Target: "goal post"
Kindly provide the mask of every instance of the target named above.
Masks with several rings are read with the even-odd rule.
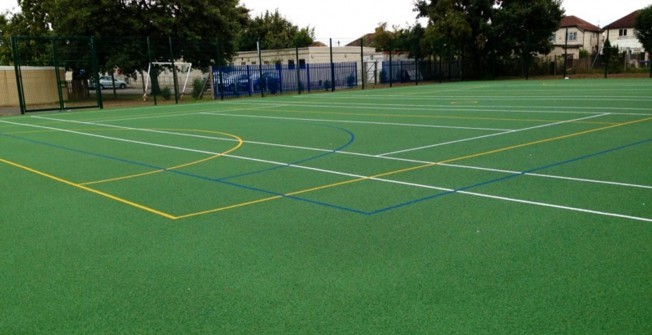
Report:
[[[171,80],[165,80],[162,84],[165,86],[181,87],[178,93],[179,97],[182,99],[186,91],[192,69],[192,63],[186,62],[149,62],[144,81],[144,89],[143,100],[146,100],[148,93],[154,86],[151,80],[153,74],[157,75],[157,82],[159,86],[161,83],[158,79],[162,72],[169,74],[165,77],[170,77],[169,72],[174,71],[181,73],[181,79],[173,75]],[[158,68],[162,68],[166,71],[158,71]],[[175,84],[174,80],[178,80]],[[153,92],[157,94],[159,92]]]

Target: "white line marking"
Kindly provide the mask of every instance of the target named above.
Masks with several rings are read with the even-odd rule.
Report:
[[[540,202],[504,197],[472,192],[463,191],[459,191],[455,193],[457,193],[500,200],[530,205],[545,207],[592,214],[604,216],[628,219],[638,221],[648,222],[652,222],[652,218],[639,217],[622,214],[599,211],[580,208],[567,206],[558,205]]]
[[[116,141],[129,143],[150,146],[176,150],[192,152],[211,155],[216,155],[220,153],[208,151],[189,148],[159,144],[155,143],[140,141],[132,140],[121,138],[101,135],[70,130],[64,129],[45,126],[26,124],[17,123],[8,121],[0,120],[0,122],[21,126],[30,127],[74,134],[79,135],[92,137]]]
[[[467,191],[456,191],[452,189],[428,185],[404,182],[396,180],[381,178],[377,178],[366,176],[323,169],[309,167],[260,159],[231,155],[223,156],[239,159],[266,163],[270,164],[326,173],[356,178],[364,178],[364,179],[415,187],[430,189],[469,195],[519,203],[586,213],[605,216],[614,217],[647,222],[652,222],[652,219],[621,214],[557,205],[520,199],[497,196]],[[167,148],[177,150],[189,151],[213,155],[218,153],[186,148],[163,145],[152,143],[130,140],[74,131],[44,126],[24,124],[1,120],[0,122],[10,124],[21,126],[38,128],[64,132],[124,142]]]
[[[589,114],[594,115],[596,110],[603,111],[610,111],[611,115],[634,116],[648,116],[652,114],[648,113],[620,113],[615,111],[631,110],[632,111],[652,111],[650,108],[601,107],[568,107],[542,106],[536,107],[537,110],[530,106],[501,106],[491,105],[495,108],[472,108],[467,106],[451,105],[442,106],[422,105],[409,105],[385,104],[381,105],[377,104],[361,103],[329,103],[329,105],[303,102],[288,102],[285,104],[297,107],[345,107],[351,109],[395,110],[426,111],[453,111],[457,112],[461,111],[472,112],[496,112],[514,114]],[[246,104],[251,105],[251,103],[239,102],[234,102],[231,104]],[[264,105],[269,103],[258,101],[255,104]],[[468,100],[473,98],[461,97],[456,98]],[[589,110],[587,111],[571,111],[573,110]],[[523,110],[517,110],[514,108],[523,108]],[[555,111],[560,109],[564,111]]]
[[[652,186],[635,184],[618,182],[606,181],[591,179],[570,177],[554,175],[534,173],[527,173],[515,171],[499,169],[487,168],[470,166],[455,164],[449,164],[445,163],[439,165],[443,166],[466,169],[480,170],[483,171],[503,173],[517,175],[521,175],[544,178],[556,179],[580,182],[592,183],[599,184],[615,186],[628,187],[646,189],[652,189]]]
[[[478,170],[518,175],[519,174],[528,176],[582,182],[627,187],[646,189],[652,189],[652,186],[634,184],[582,178],[577,178],[546,174],[530,173],[500,169],[477,167],[465,165],[443,163],[438,165],[449,167]],[[325,149],[263,142],[251,141],[243,141],[247,144],[278,147],[293,149],[322,152],[327,153],[327,152],[340,154],[357,156],[369,158],[374,158],[420,164],[434,164],[434,162],[428,161],[408,159],[396,157],[391,157],[344,151],[335,151],[331,149]],[[231,142],[236,139],[197,135],[137,128],[119,126],[94,122],[89,122],[66,120],[52,119],[59,121],[73,123],[77,123],[131,130],[150,131],[157,133],[200,138],[214,140],[228,141]],[[231,158],[247,159],[277,165],[288,165],[286,163],[271,161],[259,160],[232,155]],[[360,177],[362,176],[344,174],[354,177]],[[35,118],[50,119],[45,117],[35,117]],[[210,154],[217,154],[210,152],[206,152]]]
[[[602,113],[604,114],[594,115],[577,119],[563,121],[547,124],[514,130],[512,130],[500,133],[491,134],[469,138],[452,141],[448,142],[440,143],[419,147],[385,153],[377,155],[381,157],[414,151],[432,148],[446,145],[458,143],[480,139],[497,136],[515,133],[525,131],[568,123],[576,122],[588,119],[600,117],[605,116],[610,114],[608,113]]]
[[[318,122],[346,123],[357,124],[382,125],[395,126],[414,127],[437,128],[469,130],[492,131],[499,131],[501,132],[514,130],[512,129],[483,128],[471,127],[447,126],[419,124],[391,123],[387,122],[358,121],[350,120],[319,119],[303,118],[280,117],[266,116],[253,115],[227,114],[220,112],[202,112],[203,115],[220,116],[242,117],[247,118],[268,119],[291,120],[299,121]]]

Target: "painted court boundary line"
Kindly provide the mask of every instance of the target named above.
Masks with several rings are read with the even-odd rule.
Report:
[[[499,133],[491,134],[458,140],[435,144],[419,147],[390,152],[376,155],[380,157],[415,151],[437,147],[452,144],[492,137],[510,134],[537,129],[569,123],[572,123],[585,120],[609,115],[609,113],[603,113],[605,114],[594,115],[582,118],[571,120],[562,121],[553,123],[541,125],[525,128],[507,131]]]
[[[457,158],[445,161],[399,170],[388,172],[374,176],[358,178],[359,179],[326,185],[310,189],[293,192],[286,195],[276,195],[272,197],[232,206],[230,208],[240,207],[255,203],[288,197],[292,198],[296,195],[337,186],[365,180],[380,179],[378,177],[396,174],[408,171],[411,171],[427,167],[459,160],[500,152],[530,145],[562,139],[617,127],[641,122],[648,121],[652,118],[637,120],[612,126],[604,127],[542,140],[522,144],[481,153]],[[104,195],[103,192],[94,190],[72,182],[53,176],[41,172],[22,165],[4,160],[3,162],[38,174],[83,189],[102,195]],[[195,213],[173,218],[179,218],[199,215],[201,213]],[[131,202],[118,198],[120,202],[127,204],[133,204]],[[215,212],[224,209],[215,209],[209,211],[201,212],[204,213]],[[158,211],[149,209],[153,213],[163,213]],[[28,126],[34,126],[18,123],[15,125]],[[638,218],[648,222],[648,218]],[[116,200],[114,196],[109,195],[109,198]],[[526,200],[513,199],[521,202]],[[619,214],[613,214],[622,217],[626,217]],[[417,200],[418,201],[428,200],[427,199]],[[479,185],[475,185],[471,187],[476,187]],[[168,213],[166,217],[170,218]],[[461,193],[458,189],[457,193]],[[147,210],[146,208],[138,207]],[[298,200],[305,200],[300,198]]]
[[[485,128],[473,127],[446,126],[434,125],[418,124],[396,123],[383,122],[363,121],[348,120],[326,119],[295,118],[252,115],[232,114],[228,112],[202,112],[199,114],[215,116],[238,117],[245,118],[266,119],[287,120],[297,121],[318,122],[346,123],[355,124],[377,125],[392,126],[435,128],[467,130],[494,131],[511,131],[511,129]]]

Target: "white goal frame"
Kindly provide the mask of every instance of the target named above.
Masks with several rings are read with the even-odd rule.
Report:
[[[191,70],[192,70],[192,63],[186,62],[150,62],[146,71],[147,75],[145,81],[145,90],[143,95],[143,99],[146,100],[148,91],[148,88],[151,76],[150,74],[152,65],[160,65],[175,66],[178,72],[183,73],[184,66],[187,66],[187,70],[185,72],[185,79],[183,84],[183,88],[180,91],[180,98],[182,98],[185,93]]]

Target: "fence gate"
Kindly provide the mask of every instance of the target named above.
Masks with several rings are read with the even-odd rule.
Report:
[[[378,61],[372,61],[368,62],[365,62],[363,67],[364,73],[362,76],[362,80],[364,80],[366,84],[378,84]]]
[[[102,108],[101,91],[99,85],[95,85],[98,81],[98,65],[93,37],[51,37],[13,36],[11,39],[18,94],[22,114],[39,111],[62,110],[85,108]]]

